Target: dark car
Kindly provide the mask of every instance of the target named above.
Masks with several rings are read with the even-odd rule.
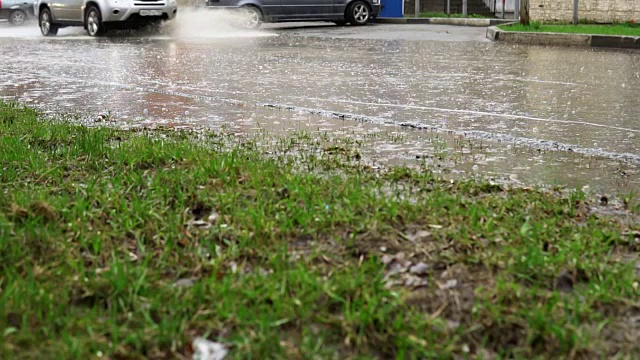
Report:
[[[377,16],[380,10],[380,0],[207,0],[206,5],[211,9],[227,9],[240,10],[246,13],[243,19],[243,27],[256,28],[263,22],[269,22],[330,21],[342,25],[349,23],[353,25],[364,25]]]
[[[15,0],[0,0],[0,19],[7,19],[10,24],[18,26],[18,25],[22,25],[28,20],[32,19],[34,15],[33,1]]]

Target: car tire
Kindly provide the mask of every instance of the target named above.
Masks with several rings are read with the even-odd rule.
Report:
[[[48,37],[57,35],[58,30],[58,26],[53,23],[53,19],[51,15],[51,12],[49,8],[45,7],[40,11],[38,19],[40,29],[42,34]]]
[[[85,17],[85,25],[87,32],[89,36],[94,37],[102,36],[106,33],[106,29],[102,21],[101,12],[97,7],[92,5],[87,10]]]
[[[10,24],[16,26],[20,26],[24,24],[26,22],[27,18],[27,14],[22,10],[17,9],[19,10],[13,10],[9,15],[8,20]]]
[[[260,9],[254,6],[244,6],[241,8],[243,12],[243,18],[241,22],[241,26],[246,29],[256,29],[260,27],[263,21],[262,13]]]
[[[371,11],[367,3],[363,1],[358,0],[353,2],[349,7],[346,16],[346,18],[350,24],[358,26],[365,25],[370,21],[371,17]]]

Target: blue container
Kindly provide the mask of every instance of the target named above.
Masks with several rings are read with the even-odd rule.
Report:
[[[378,17],[385,18],[403,18],[403,12],[404,0],[381,0],[381,10]]]

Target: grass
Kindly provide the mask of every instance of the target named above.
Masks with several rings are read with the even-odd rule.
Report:
[[[469,14],[466,16],[460,13],[453,13],[449,14],[436,12],[423,12],[425,13],[420,13],[419,17],[426,18],[490,18],[485,16],[477,14]]]
[[[580,24],[576,25],[564,24],[542,24],[539,22],[533,22],[528,26],[524,26],[520,24],[508,25],[503,25],[499,26],[500,29],[508,31],[537,32],[566,33],[589,34],[608,35],[640,36],[640,27],[630,23],[622,24],[603,25],[591,24]]]
[[[624,219],[594,215],[594,206],[580,192],[567,195],[530,189],[509,189],[479,181],[444,182],[427,169],[417,171],[401,168],[379,171],[363,165],[356,148],[325,144],[301,133],[275,142],[268,153],[254,141],[211,132],[197,135],[174,131],[123,131],[103,127],[93,128],[45,119],[32,110],[13,104],[0,105],[0,359],[63,358],[158,359],[191,357],[191,340],[200,335],[227,345],[230,359],[269,358],[392,359],[492,357],[543,358],[634,356],[640,349],[638,254],[640,236],[636,210],[629,202]]]

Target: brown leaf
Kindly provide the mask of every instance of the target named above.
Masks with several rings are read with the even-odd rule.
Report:
[[[13,202],[10,206],[9,215],[12,220],[20,220],[26,218],[29,214],[27,210],[21,207],[14,203]]]
[[[216,271],[216,279],[218,280],[222,280],[224,278],[225,274],[225,273],[224,269],[220,268]]]
[[[53,207],[48,204],[44,202],[36,202],[31,204],[30,209],[34,215],[43,217],[46,221],[54,221],[58,219],[58,213]]]

